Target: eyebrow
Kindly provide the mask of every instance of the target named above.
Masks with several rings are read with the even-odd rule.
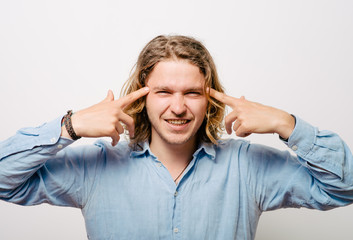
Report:
[[[155,86],[157,87],[153,87],[152,90],[157,91],[173,91],[173,89],[171,87],[167,86]],[[184,91],[182,92],[199,92],[203,93],[204,90],[203,87],[197,87],[193,88],[188,88]]]
[[[155,86],[157,87],[152,87],[152,90],[170,90],[170,87],[164,86]]]

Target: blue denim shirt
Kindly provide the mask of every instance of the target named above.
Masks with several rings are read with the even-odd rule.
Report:
[[[298,118],[295,129],[286,143],[297,155],[241,140],[230,139],[220,141],[218,145],[202,143],[193,155],[193,158],[176,186],[168,171],[150,150],[148,143],[144,143],[139,151],[133,151],[126,142],[121,142],[115,147],[101,140],[93,145],[74,147],[68,147],[73,141],[60,137],[61,127],[61,117],[53,121],[36,128],[27,128],[19,130],[17,134],[0,144],[0,199],[22,205],[33,205],[43,203],[80,208],[85,220],[88,239],[183,239],[187,240],[210,239],[254,239],[256,229],[260,215],[264,211],[288,207],[304,207],[325,210],[349,204],[353,201],[353,157],[345,143],[334,133],[327,131],[320,131]]]

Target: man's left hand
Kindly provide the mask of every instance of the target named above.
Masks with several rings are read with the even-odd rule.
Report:
[[[277,133],[284,139],[288,139],[292,132],[295,126],[295,120],[293,116],[286,112],[275,108],[246,100],[244,97],[238,98],[232,97],[210,88],[210,96],[223,103],[231,107],[233,111],[225,117],[225,127],[228,134],[231,134],[233,129],[238,137],[246,137],[253,133],[257,133],[261,134],[266,133]]]

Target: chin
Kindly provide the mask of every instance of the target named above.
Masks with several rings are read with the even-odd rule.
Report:
[[[168,136],[163,139],[169,144],[178,145],[180,145],[185,144],[189,142],[192,142],[193,136]]]

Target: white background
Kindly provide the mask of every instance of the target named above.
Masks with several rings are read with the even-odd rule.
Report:
[[[42,0],[23,1],[15,0],[0,0],[0,106],[1,116],[0,141],[8,138],[18,129],[25,126],[34,126],[53,119],[71,109],[77,110],[91,105],[103,99],[108,89],[112,89],[118,97],[123,83],[127,78],[140,50],[151,39],[159,34],[181,34],[194,36],[203,42],[214,57],[222,81],[228,94],[235,96],[244,95],[248,99],[284,109],[299,116],[316,126],[337,132],[353,148],[353,112],[352,108],[353,52],[353,1],[335,0],[277,0],[261,1],[159,0],[155,1],[117,0],[86,1],[74,0],[48,1]],[[86,239],[85,226],[79,210],[48,206],[22,207],[0,201],[0,239]],[[326,239],[353,239],[352,217],[353,206],[322,212],[313,210],[293,209],[264,213],[260,221],[256,239]],[[249,140],[285,149],[276,136],[249,136]],[[85,139],[78,144],[90,142]]]

